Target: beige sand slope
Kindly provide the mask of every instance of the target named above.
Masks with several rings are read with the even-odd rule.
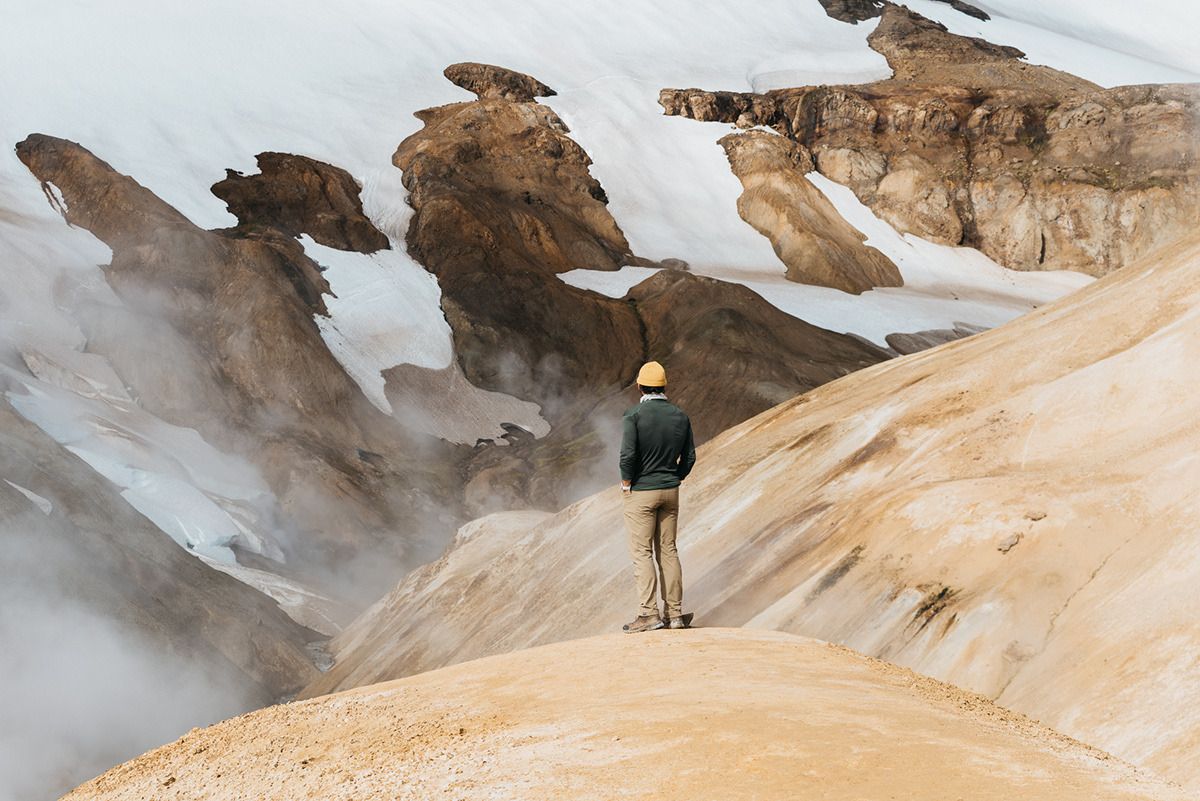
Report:
[[[703,624],[778,629],[834,641],[979,692],[1079,739],[1182,782],[1200,781],[1200,312],[1200,243],[1191,240],[992,332],[855,373],[756,417],[716,438],[701,451],[698,469],[685,487],[682,544],[688,603]],[[312,693],[380,681],[490,653],[614,629],[632,614],[632,592],[615,488],[573,506],[536,526],[481,523],[476,533],[439,561],[414,573],[336,641],[339,664],[307,692]]]
[[[1114,760],[961,691],[832,646],[780,633],[724,629],[599,637],[495,657],[316,700],[268,708],[189,735],[111,771],[67,797],[71,799],[221,799],[560,799],[822,799],[826,801],[928,799],[1099,801],[1123,799],[1184,799],[1184,795]]]

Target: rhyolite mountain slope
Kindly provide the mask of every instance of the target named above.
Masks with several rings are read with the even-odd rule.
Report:
[[[767,627],[829,639],[987,695],[1068,734],[1181,781],[1196,782],[1196,686],[1188,669],[1200,655],[1200,640],[1189,633],[1200,609],[1193,591],[1200,565],[1194,522],[1200,512],[1200,430],[1194,365],[1200,354],[1200,244],[1193,238],[1000,329],[855,373],[796,398],[723,433],[700,450],[697,470],[684,486],[681,536],[687,605],[704,625]],[[616,628],[631,614],[633,604],[616,487],[532,526],[486,524],[436,562],[414,572],[335,641],[337,663],[306,694],[375,682],[478,656]]]
[[[818,797],[832,801],[878,801],[931,796],[989,801],[1182,801],[1186,794],[1106,756],[968,693],[823,643],[776,633],[716,629],[631,638],[616,634],[499,656],[315,700],[267,709],[199,731],[112,770],[66,796],[81,801],[249,797],[265,800],[307,798],[426,799],[444,794],[454,797],[507,799],[680,798],[767,799]]]

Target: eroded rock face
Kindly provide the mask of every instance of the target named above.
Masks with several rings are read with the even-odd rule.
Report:
[[[443,71],[444,76],[453,83],[477,95],[479,99],[495,99],[516,102],[531,102],[538,97],[550,97],[556,94],[554,90],[529,75],[499,66],[470,62],[452,64]]]
[[[729,427],[809,389],[889,358],[890,354],[852,337],[817,328],[782,312],[745,287],[677,270],[662,270],[629,291],[625,300],[635,312],[645,341],[640,360],[659,359],[670,366],[670,398],[689,413],[698,443],[705,441]],[[507,447],[485,449],[471,463],[465,501],[470,511],[481,515],[523,502],[549,509],[611,483],[620,439],[620,418],[624,409],[637,401],[638,392],[632,387],[598,397],[579,396],[557,410],[558,424],[543,441],[520,432],[513,432]]]
[[[660,101],[667,113],[745,126],[768,125],[811,150],[819,171],[854,190],[859,198],[895,227],[945,244],[974,246],[1007,267],[1018,269],[1072,269],[1096,275],[1109,272],[1186,234],[1200,210],[1200,183],[1197,166],[1200,144],[1200,91],[1185,85],[1101,88],[1066,73],[1022,62],[1019,50],[950,34],[941,26],[903,8],[888,6],[868,42],[888,59],[896,77],[870,85],[788,89],[759,94],[664,89]]]
[[[466,467],[465,505],[474,515],[525,505],[554,509],[610,481],[620,437],[621,410],[637,398],[629,391],[639,364],[654,357],[666,361],[676,375],[697,374],[671,386],[672,397],[689,411],[701,439],[810,387],[887,357],[884,352],[795,320],[740,286],[699,278],[679,270],[663,270],[623,299],[613,299],[565,285],[556,274],[574,268],[611,269],[638,262],[606,207],[603,190],[588,172],[588,159],[550,108],[530,101],[491,98],[421,111],[426,128],[402,142],[395,156],[416,211],[407,237],[411,253],[438,278],[460,365],[472,383],[539,402],[553,430],[541,440],[514,428],[501,444],[479,446]],[[850,226],[830,222],[823,206],[811,214],[828,225],[829,250],[844,258],[874,258]],[[731,143],[748,175],[757,163],[755,155]],[[763,150],[777,158],[792,158],[765,145]]]
[[[668,360],[672,370],[671,397],[690,412],[698,441],[704,442],[729,427],[822,384],[890,358],[886,352],[853,337],[813,326],[781,312],[748,288],[680,271],[663,271],[634,287],[627,296],[635,305],[644,325],[649,358]]]
[[[761,131],[730,135],[720,140],[735,173],[745,188],[737,203],[741,217],[770,239],[777,255],[787,268],[787,277],[793,281],[830,287],[857,294],[879,286],[901,286],[903,281],[897,267],[881,252],[864,244],[865,237],[845,221],[827,199],[804,175],[814,169],[813,160],[807,149],[784,137]]]
[[[884,0],[819,0],[829,17],[852,24],[880,16],[885,4]]]
[[[110,246],[114,255],[105,277],[125,305],[80,320],[93,346],[101,350],[147,410],[170,423],[197,429],[206,440],[257,465],[279,501],[279,524],[296,565],[324,572],[318,579],[369,594],[371,581],[385,580],[403,565],[428,557],[413,537],[439,519],[452,526],[456,510],[453,471],[445,467],[451,458],[431,458],[443,445],[418,439],[373,407],[327,349],[312,316],[326,313],[322,296],[330,288],[297,241],[273,228],[242,237],[239,230],[212,232],[201,229],[129,177],[120,174],[78,144],[37,134],[18,145],[16,153],[38,179],[55,186],[67,203],[66,219],[91,231]],[[351,580],[349,566],[364,550],[374,554],[379,571],[365,564],[361,583]],[[410,456],[420,442],[424,458]]]
[[[467,377],[476,385],[542,401],[564,391],[594,392],[626,385],[636,370],[642,349],[637,320],[627,304],[573,288],[556,279],[555,274],[576,268],[615,269],[632,258],[628,244],[607,209],[604,191],[588,171],[589,159],[551,109],[535,103],[492,98],[429,109],[419,114],[426,127],[400,144],[393,161],[402,171],[415,213],[407,237],[410,253],[437,277],[443,293],[443,308],[454,332],[456,352]]]
[[[242,234],[263,227],[276,229],[291,237],[307,233],[320,244],[340,249],[369,253],[389,247],[388,238],[364,215],[358,184],[344,169],[306,157],[283,153],[265,152],[255,157],[261,174],[246,176],[228,169],[226,179],[213,185],[211,192],[227,203],[229,212],[237,216]]]

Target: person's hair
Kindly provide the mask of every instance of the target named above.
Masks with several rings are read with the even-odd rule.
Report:
[[[662,386],[654,387],[639,385],[639,389],[643,395],[648,394],[663,393],[666,387]]]

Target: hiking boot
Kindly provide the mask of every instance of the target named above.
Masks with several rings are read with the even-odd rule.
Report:
[[[667,620],[666,628],[671,629],[683,629],[688,628],[688,622],[685,616],[680,616],[678,617],[672,617]]]
[[[661,629],[664,625],[661,619],[657,616],[642,615],[638,617],[633,621],[624,625],[622,629],[625,633],[637,633]]]

